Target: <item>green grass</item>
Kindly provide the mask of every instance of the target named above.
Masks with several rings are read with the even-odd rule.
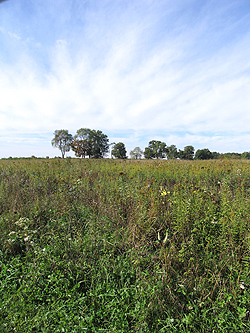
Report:
[[[250,165],[248,161],[219,160],[211,161],[134,161],[62,159],[0,160],[0,332],[184,332],[250,332],[250,270]]]

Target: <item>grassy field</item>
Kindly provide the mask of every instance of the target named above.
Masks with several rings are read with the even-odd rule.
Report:
[[[0,161],[0,332],[116,332],[217,332],[250,332],[250,163],[246,161],[221,160],[205,161],[139,161],[60,159],[13,159]]]

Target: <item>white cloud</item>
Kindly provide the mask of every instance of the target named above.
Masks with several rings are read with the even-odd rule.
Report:
[[[54,129],[66,128],[73,132],[82,126],[109,131],[133,130],[131,136],[123,138],[133,149],[148,132],[157,130],[175,134],[166,137],[173,144],[185,145],[184,140],[191,140],[193,144],[210,143],[216,150],[216,142],[221,149],[227,147],[229,143],[235,148],[246,147],[241,140],[249,130],[250,110],[250,59],[250,33],[239,34],[238,30],[246,24],[247,14],[244,18],[236,17],[226,5],[224,19],[221,4],[212,11],[208,1],[199,9],[196,2],[190,1],[184,7],[183,2],[172,3],[149,1],[132,5],[132,2],[119,11],[119,6],[108,1],[100,7],[92,5],[87,1],[88,6],[79,5],[78,9],[84,12],[83,20],[78,12],[74,19],[69,12],[52,24],[48,19],[43,22],[53,29],[47,45],[45,37],[38,39],[39,34],[27,34],[27,30],[10,29],[8,25],[0,27],[0,32],[13,41],[4,43],[5,50],[19,50],[19,56],[15,56],[15,61],[8,62],[6,57],[0,57],[0,128],[2,134],[53,133]],[[55,19],[51,5],[44,11]],[[196,9],[197,15],[193,23],[189,21]],[[191,133],[190,136],[177,135],[178,131]],[[38,18],[40,24],[45,15],[40,14]],[[227,36],[234,33],[231,41]],[[227,42],[222,44],[224,36]],[[227,23],[224,28],[222,22]]]

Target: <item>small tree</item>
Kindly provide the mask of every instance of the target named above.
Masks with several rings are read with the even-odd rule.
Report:
[[[114,144],[112,151],[112,155],[116,158],[122,159],[126,159],[127,158],[126,153],[127,155],[126,149],[124,143],[120,142],[116,144]]]
[[[139,148],[141,147],[136,147],[131,151],[130,152],[130,157],[133,159],[141,159],[143,155],[143,151]]]
[[[73,139],[72,135],[67,131],[69,130],[55,130],[54,135],[54,137],[51,142],[52,146],[56,148],[59,148],[62,154],[62,158],[64,158],[66,152],[70,151]]]

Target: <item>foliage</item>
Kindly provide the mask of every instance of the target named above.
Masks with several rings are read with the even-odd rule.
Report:
[[[124,143],[120,142],[115,144],[114,144],[113,148],[111,152],[112,156],[114,156],[116,158],[121,159],[125,159],[127,158],[127,154],[126,149]]]
[[[66,152],[70,151],[73,139],[72,135],[67,131],[69,130],[56,130],[54,133],[54,137],[51,142],[52,146],[60,149],[60,150],[62,154],[62,158],[64,158]]]
[[[85,159],[86,155],[92,156],[91,155],[91,147],[89,142],[88,139],[83,139],[75,138],[72,143],[72,149],[77,157],[84,157]]]
[[[135,147],[131,152],[130,150],[130,155],[131,159],[141,159],[143,155],[143,152],[140,147]]]
[[[194,147],[190,145],[185,147],[184,146],[184,150],[180,150],[179,148],[178,157],[181,159],[188,160],[192,160],[194,156]]]
[[[145,333],[182,332],[250,332],[250,276],[249,271],[250,249],[250,165],[248,160],[197,160],[193,161],[171,160],[135,160],[32,159],[8,159],[0,161],[0,332],[141,332]]]
[[[170,145],[172,146],[168,146],[167,149],[167,158],[170,159],[174,159],[178,158],[178,153],[177,149],[175,145]]]
[[[205,148],[206,149],[198,149],[195,153],[195,159],[205,160],[212,159],[213,156],[209,149]]]
[[[165,142],[158,141],[154,140],[152,140],[151,142],[150,140],[148,147],[145,148],[144,155],[145,158],[148,159],[156,158],[157,159],[166,157],[167,150],[167,146]]]
[[[221,154],[217,152],[212,152],[212,159],[217,159],[221,157]]]
[[[108,151],[109,151],[109,147],[108,143],[109,141],[108,137],[99,130],[93,130],[86,128],[82,128],[78,130],[77,130],[76,134],[74,138],[74,150],[78,156],[77,154],[84,157],[88,154],[89,158],[103,158]]]
[[[240,153],[230,152],[228,153],[221,154],[221,155],[223,158],[232,159],[238,159],[242,156],[241,155]]]
[[[245,152],[241,154],[241,158],[246,159],[250,159],[250,152]]]

